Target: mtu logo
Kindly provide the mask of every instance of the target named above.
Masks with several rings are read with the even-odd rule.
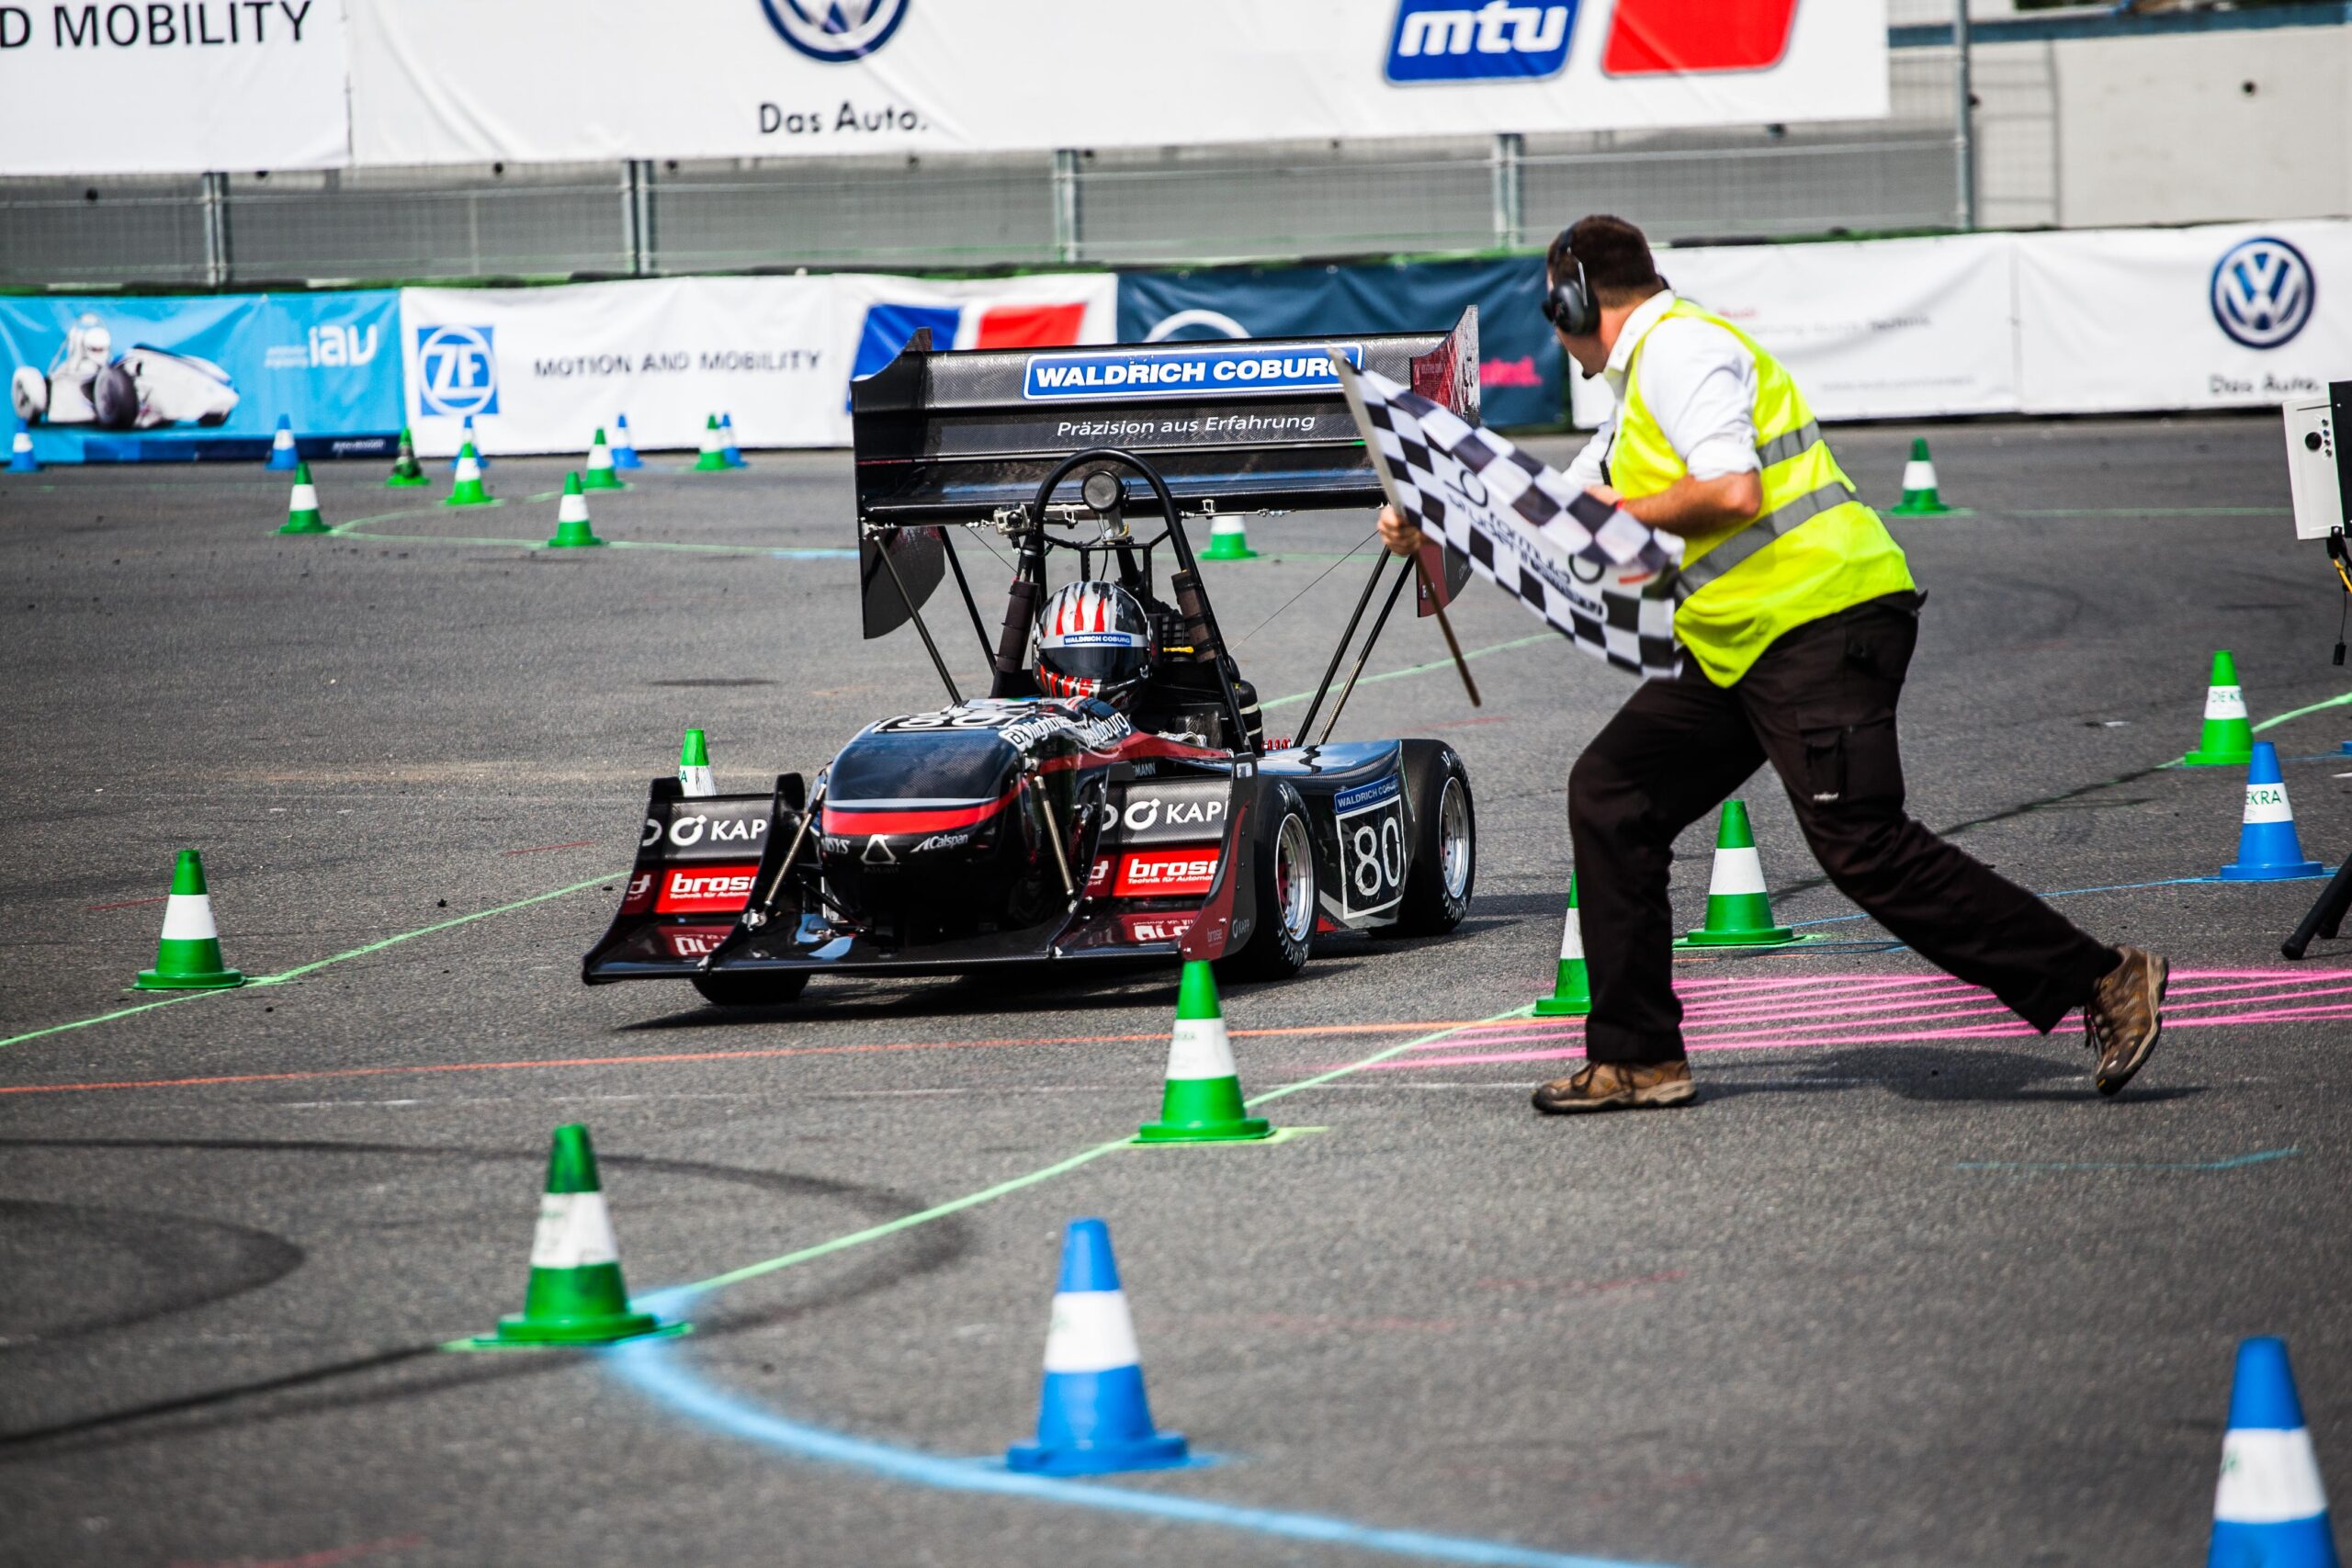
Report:
[[[1543,0],[1487,0],[1483,6],[1470,6],[1442,0],[1400,0],[1385,74],[1389,82],[1400,84],[1506,79],[1540,79],[1558,74],[1566,64],[1577,8],[1576,3],[1546,3]]]
[[[1031,356],[1027,365],[1023,395],[1029,400],[1136,399],[1185,397],[1202,392],[1277,394],[1337,390],[1339,385],[1329,353],[1301,348],[1272,350],[1259,347],[1204,346],[1155,350],[1114,350],[1097,353]],[[1362,368],[1363,352],[1360,344],[1335,345],[1352,367]]]
[[[497,372],[492,327],[444,324],[413,328],[419,404],[424,414],[439,416],[492,415],[499,412]]]
[[[2281,346],[2298,335],[2312,317],[2316,284],[2310,264],[2297,248],[2278,238],[2260,237],[2245,241],[2226,252],[2216,265],[2211,283],[2211,307],[2218,325],[2231,339],[2248,348],[2267,349]]]

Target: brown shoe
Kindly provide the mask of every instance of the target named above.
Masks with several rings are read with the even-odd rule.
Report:
[[[2160,1005],[2167,986],[2168,964],[2163,957],[2132,947],[2121,946],[2120,964],[2097,983],[2092,999],[2083,1008],[2088,1045],[2098,1057],[2095,1080],[2101,1094],[2117,1095],[2150,1056],[2161,1031]]]
[[[1632,1108],[1656,1108],[1691,1102],[1697,1092],[1686,1060],[1652,1064],[1589,1063],[1572,1076],[1544,1084],[1534,1092],[1532,1102],[1540,1112],[1561,1114]]]

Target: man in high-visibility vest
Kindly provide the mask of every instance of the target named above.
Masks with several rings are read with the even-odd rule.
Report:
[[[1855,494],[1788,369],[1738,329],[1668,288],[1638,228],[1597,215],[1566,230],[1551,248],[1544,313],[1582,372],[1609,378],[1617,411],[1567,470],[1569,479],[1686,543],[1685,563],[1672,582],[1683,673],[1643,684],[1584,750],[1569,774],[1569,816],[1592,1000],[1584,1067],[1535,1091],[1537,1109],[1555,1113],[1682,1104],[1694,1098],[1670,976],[1672,842],[1769,760],[1781,778],[1809,845],[1837,887],[1900,940],[1958,978],[1984,987],[2043,1032],[2081,1007],[2100,1091],[2114,1095],[2145,1062],[2158,1036],[2168,965],[2161,956],[2102,943],[1906,815],[1894,717],[1924,601],[1892,536]],[[1381,518],[1384,542],[1405,554],[1421,536],[1391,508]]]

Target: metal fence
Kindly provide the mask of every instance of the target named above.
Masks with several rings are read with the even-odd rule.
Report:
[[[0,287],[254,286],[401,279],[552,278],[789,269],[953,270],[1062,265],[1144,265],[1483,250],[1537,243],[1579,212],[1617,210],[1663,239],[1965,227],[1954,49],[1903,48],[1890,57],[1892,112],[1883,121],[1394,142],[1337,142],[1020,154],[353,170],[166,177],[0,180]],[[1988,223],[2045,222],[2033,193],[2048,182],[2050,83],[2008,66],[2003,80],[1980,79],[1977,132],[1989,157],[1974,172]]]

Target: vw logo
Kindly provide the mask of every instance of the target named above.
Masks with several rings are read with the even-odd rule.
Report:
[[[2315,276],[2305,256],[2288,242],[2271,237],[2256,237],[2242,242],[2224,254],[2214,269],[2211,285],[2211,307],[2217,323],[2231,339],[2246,347],[2262,350],[2278,347],[2295,338],[2312,318],[2315,293]]]
[[[846,62],[875,52],[887,42],[903,20],[910,0],[760,0],[771,25],[788,44],[811,59],[826,62]]]

